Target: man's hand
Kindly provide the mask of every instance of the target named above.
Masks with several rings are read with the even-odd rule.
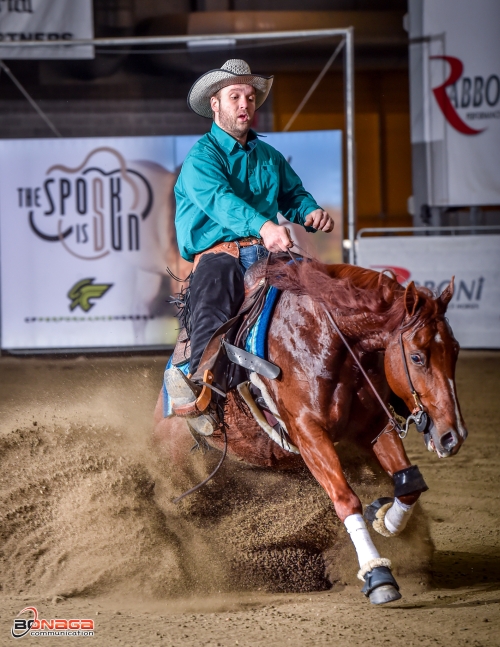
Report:
[[[289,230],[285,227],[277,225],[269,220],[261,228],[259,232],[263,240],[265,248],[271,252],[279,252],[281,251],[286,252],[289,248],[293,247],[293,243],[290,237]]]
[[[312,227],[317,230],[325,232],[331,232],[334,228],[334,222],[331,216],[325,211],[321,209],[316,209],[307,215],[306,220],[305,218],[304,226]]]

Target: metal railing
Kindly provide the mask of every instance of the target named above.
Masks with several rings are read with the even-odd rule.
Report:
[[[424,235],[431,233],[437,233],[441,231],[446,231],[451,233],[455,231],[459,231],[468,232],[472,234],[481,233],[485,233],[488,231],[496,231],[500,232],[500,225],[464,225],[448,226],[434,226],[412,227],[381,227],[363,228],[358,231],[356,237],[356,241],[360,240],[364,234],[408,233]]]

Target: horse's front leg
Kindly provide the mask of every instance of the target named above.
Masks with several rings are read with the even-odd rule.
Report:
[[[382,535],[389,537],[399,535],[405,528],[412,513],[415,504],[421,493],[428,489],[422,476],[417,466],[410,463],[403,444],[395,429],[390,427],[390,422],[386,428],[378,437],[372,448],[375,455],[382,467],[394,480],[394,498],[384,498],[378,499],[365,509],[365,519],[372,523],[373,528]]]
[[[291,439],[298,448],[304,461],[313,475],[325,490],[333,502],[337,514],[343,522],[356,550],[360,568],[358,576],[365,584],[363,591],[373,604],[383,604],[400,598],[399,588],[390,570],[391,566],[390,561],[382,558],[373,543],[362,515],[362,506],[360,500],[347,483],[334,445],[326,430],[314,418],[292,423],[290,431]]]

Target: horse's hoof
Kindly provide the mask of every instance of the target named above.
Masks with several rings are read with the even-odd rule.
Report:
[[[373,590],[369,596],[370,602],[375,605],[380,605],[395,601],[401,599],[401,595],[395,587],[391,585],[383,585]]]
[[[380,566],[374,568],[365,575],[365,584],[361,592],[367,597],[369,597],[371,603],[377,605],[384,604],[395,601],[401,598],[399,591],[399,587],[389,568],[385,566]]]
[[[363,514],[365,521],[372,525],[376,518],[377,513],[383,506],[394,502],[394,499],[390,497],[383,497],[374,501],[366,507]]]

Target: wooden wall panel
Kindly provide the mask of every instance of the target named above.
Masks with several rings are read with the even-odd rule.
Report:
[[[359,226],[405,226],[411,219],[407,213],[407,199],[411,193],[411,151],[409,127],[409,114],[408,75],[406,71],[363,71],[355,74],[355,104],[357,207]],[[289,130],[344,129],[343,77],[340,72],[327,74]],[[276,131],[281,131],[315,79],[314,73],[277,74],[273,87],[274,126]]]
[[[386,165],[385,172],[386,194],[386,212],[388,216],[397,216],[406,213],[408,197],[412,194],[411,177],[411,154],[410,131],[410,119],[408,113],[385,114],[385,153]]]
[[[379,215],[382,209],[381,196],[381,174],[380,121],[378,113],[357,113],[355,119],[356,149],[356,195],[357,213],[359,218]]]

